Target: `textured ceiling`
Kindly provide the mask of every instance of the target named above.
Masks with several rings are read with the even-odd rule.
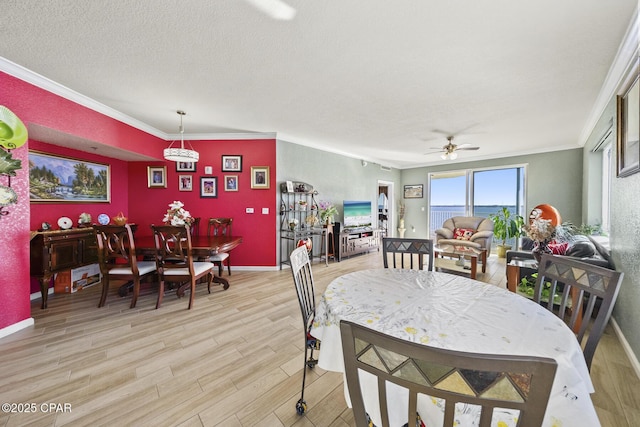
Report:
[[[0,33],[0,56],[109,107],[172,138],[178,129],[177,109],[186,110],[185,133],[210,137],[218,133],[277,133],[277,138],[396,167],[405,168],[443,162],[437,154],[424,154],[445,144],[447,134],[460,134],[454,142],[479,146],[480,150],[460,152],[459,161],[579,147],[588,134],[607,75],[631,22],[637,22],[637,0],[543,0],[530,2],[498,0],[474,1],[399,0],[317,1],[287,0],[297,13],[292,21],[273,20],[246,1],[168,0],[126,1],[120,0],[70,1],[3,0]]]

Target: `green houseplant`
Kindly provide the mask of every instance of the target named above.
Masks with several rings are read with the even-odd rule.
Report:
[[[490,214],[489,218],[494,222],[494,237],[500,242],[497,246],[497,253],[499,257],[504,258],[507,250],[512,248],[506,243],[508,239],[517,238],[523,234],[524,219],[521,215],[512,214],[506,207],[502,207],[496,214]]]

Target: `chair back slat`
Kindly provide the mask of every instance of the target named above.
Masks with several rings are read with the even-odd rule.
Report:
[[[582,345],[586,336],[586,341],[583,346],[583,352],[589,369],[598,343],[610,318],[624,275],[620,272],[566,257],[544,254],[541,258],[538,268],[538,276],[535,285],[533,299],[544,306],[566,322],[575,333],[578,340]],[[545,288],[549,288],[549,296],[547,301],[543,301],[542,292]],[[555,293],[559,293],[559,298],[554,298]]]
[[[433,241],[429,239],[392,238],[386,237],[382,239],[383,253],[383,262],[384,268],[389,268],[390,264],[391,268],[412,269],[416,269],[423,270],[425,265],[425,256],[427,259],[427,270],[433,271]]]
[[[312,269],[306,246],[301,246],[291,252],[290,261],[293,278],[305,328],[308,329],[315,314],[315,300]]]
[[[432,347],[391,336],[348,321],[342,321],[340,325],[346,379],[357,427],[369,426],[367,414],[380,414],[381,420],[372,420],[377,426],[390,426],[389,416],[391,411],[401,411],[405,421],[411,426],[415,425],[418,413],[417,394],[426,395],[444,402],[444,425],[452,426],[459,415],[456,409],[457,402],[466,406],[478,405],[480,413],[479,427],[487,427],[491,425],[494,414],[503,414],[506,409],[517,417],[517,426],[542,425],[557,366],[555,360],[549,358],[522,356],[481,354],[460,352]],[[379,412],[372,408],[366,409],[361,385],[362,370],[377,377]],[[388,407],[387,393],[392,383],[408,391],[407,408]],[[367,390],[367,395],[374,396],[376,391]]]
[[[132,270],[134,274],[138,273],[136,258],[135,244],[133,234],[129,224],[121,225],[94,225],[93,227],[96,233],[96,238],[98,246],[98,258],[102,275],[108,274],[109,270],[115,265],[122,266],[129,266]]]
[[[223,217],[218,218],[209,218],[208,223],[207,232],[207,236],[232,236],[232,228],[233,218]]]

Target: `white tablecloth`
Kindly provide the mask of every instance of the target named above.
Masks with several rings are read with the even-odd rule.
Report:
[[[489,284],[445,273],[424,271],[385,269],[351,272],[336,279],[328,286],[319,303],[311,333],[322,342],[318,365],[325,370],[344,372],[339,324],[340,320],[349,320],[397,337],[441,348],[470,352],[551,357],[557,361],[558,367],[543,426],[600,426],[590,395],[594,390],[581,349],[572,331],[552,313],[526,298]]]

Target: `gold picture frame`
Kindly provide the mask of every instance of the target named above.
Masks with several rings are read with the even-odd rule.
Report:
[[[630,84],[626,85],[624,92],[617,96],[617,177],[625,177],[634,174],[640,171],[640,70],[636,70]]]
[[[167,179],[166,166],[147,166],[148,184],[148,188],[167,188]]]
[[[251,189],[270,189],[270,179],[269,174],[270,170],[269,166],[251,166]]]

